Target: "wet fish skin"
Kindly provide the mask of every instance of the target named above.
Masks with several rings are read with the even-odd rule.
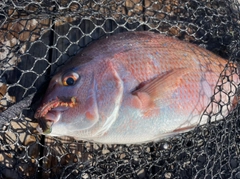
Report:
[[[162,139],[171,135],[187,131],[192,129],[199,123],[201,115],[208,105],[212,96],[220,74],[223,70],[227,62],[223,59],[206,50],[189,43],[183,42],[173,38],[150,32],[125,32],[100,40],[86,48],[66,65],[52,78],[42,104],[35,116],[42,118],[53,123],[50,135],[61,136],[65,135],[75,137],[76,139],[89,140],[101,143],[116,143],[120,144],[139,143]],[[54,108],[46,106],[50,102],[60,97],[69,98],[76,98],[76,105],[72,106],[67,106],[62,110],[62,106],[58,105]],[[238,84],[238,79],[237,75],[233,75],[234,83]],[[221,100],[227,102],[229,99],[226,95],[221,97]],[[217,110],[218,106],[216,105],[206,110]],[[42,109],[46,110],[42,114],[48,113],[41,117]],[[231,87],[225,86],[227,92]],[[61,100],[55,102],[61,105]],[[233,101],[233,97],[229,100]]]

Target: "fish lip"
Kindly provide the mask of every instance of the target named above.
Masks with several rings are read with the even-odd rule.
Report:
[[[71,107],[74,107],[76,104],[76,97],[72,97],[68,99],[66,98],[65,97],[62,101],[59,97],[55,97],[57,98],[55,99],[50,100],[48,103],[42,105],[37,111],[34,116],[38,121],[39,124],[37,128],[37,131],[40,133],[48,134],[52,132],[51,131],[52,125],[60,120],[62,116],[62,113],[67,110]]]
[[[60,112],[62,107],[63,108],[62,112],[65,108],[69,109],[68,108],[76,106],[76,97],[72,97],[68,98],[64,97],[65,98],[61,97],[62,98],[57,97],[56,98],[49,101],[48,102],[43,104],[37,111],[34,116],[37,119],[42,118],[43,116],[43,118],[47,115],[49,111],[53,110],[57,111],[59,110]]]
[[[53,99],[46,103],[43,103],[38,109],[34,116],[36,119],[44,118],[48,112],[59,105],[60,100],[57,98],[55,99]]]
[[[68,107],[62,108],[56,107],[58,108],[55,108],[49,111],[48,112],[44,117],[44,118],[46,121],[50,121],[54,123],[58,122],[60,120],[62,113],[63,112],[69,109]]]
[[[53,124],[57,122],[61,119],[62,115],[62,112],[65,110],[57,110],[53,109],[48,112],[44,118],[42,117],[38,119],[39,126],[38,124],[37,129],[38,132],[43,134],[47,134],[51,133]],[[64,109],[67,110],[67,109],[68,108]]]

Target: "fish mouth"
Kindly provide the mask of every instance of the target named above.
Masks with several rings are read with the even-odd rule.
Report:
[[[37,127],[37,131],[40,133],[47,134],[51,133],[52,127],[52,125],[60,120],[63,112],[75,106],[76,106],[76,97],[72,97],[68,98],[64,97],[58,98],[60,97],[56,97],[56,99],[54,99],[45,104],[42,105],[37,111],[34,116],[38,121],[39,125]]]

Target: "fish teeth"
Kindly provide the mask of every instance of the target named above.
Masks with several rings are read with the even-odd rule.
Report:
[[[59,99],[57,98],[55,99],[54,99],[48,102],[49,103],[44,103],[37,111],[37,112],[34,117],[38,119],[38,118],[43,117],[52,109],[58,106],[59,104]]]
[[[35,118],[38,118],[43,117],[51,110],[59,106],[68,107],[74,107],[76,104],[76,97],[71,97],[69,102],[67,102],[61,101],[57,96],[56,99],[54,99],[48,102],[49,103],[44,103],[42,106],[37,112],[35,116]]]
[[[76,97],[72,97],[71,100],[72,103],[75,104],[76,104]]]

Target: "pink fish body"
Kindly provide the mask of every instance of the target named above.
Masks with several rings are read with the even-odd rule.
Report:
[[[208,106],[214,93],[214,89],[227,62],[221,58],[204,49],[188,43],[172,38],[150,32],[125,32],[97,41],[86,48],[66,65],[52,78],[42,104],[34,116],[40,120],[40,124],[46,122],[51,130],[49,135],[58,136],[71,136],[77,139],[93,141],[101,143],[114,144],[124,144],[141,143],[151,141],[158,140],[176,133],[187,131],[194,128],[200,121],[201,116],[205,110],[210,112],[219,110],[217,105]],[[219,93],[218,98],[227,103],[232,103],[233,97],[221,96]],[[235,84],[239,83],[237,75],[232,75]],[[224,90],[230,91],[230,84],[226,83]],[[226,115],[232,106],[228,106],[225,110]]]

